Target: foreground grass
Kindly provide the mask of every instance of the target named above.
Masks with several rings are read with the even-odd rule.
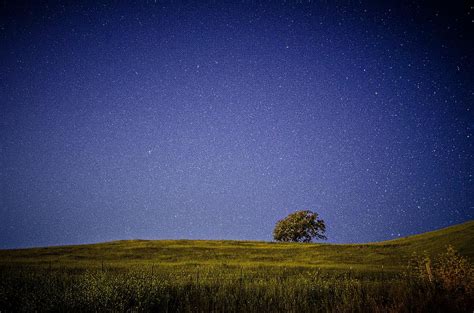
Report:
[[[218,241],[123,241],[90,245],[0,251],[0,312],[54,311],[93,312],[101,311],[120,312],[155,311],[160,312],[418,312],[471,312],[474,307],[471,285],[462,281],[472,273],[466,273],[454,279],[441,270],[440,279],[455,281],[454,288],[432,278],[421,277],[418,273],[425,273],[423,260],[414,271],[407,268],[414,252],[426,251],[424,258],[434,258],[450,244],[469,261],[473,255],[474,221],[438,231],[387,242],[357,245],[297,244],[281,244],[258,242]]]
[[[436,285],[412,277],[377,274],[363,275],[353,275],[345,273],[303,270],[299,268],[288,270],[262,269],[258,271],[246,273],[239,269],[225,268],[208,268],[200,272],[182,271],[163,271],[154,268],[154,271],[143,269],[126,270],[122,269],[87,270],[80,272],[69,269],[35,270],[23,269],[0,271],[0,307],[3,312],[67,312],[143,312],[147,311],[160,312],[471,312],[473,301],[464,293],[450,292]]]

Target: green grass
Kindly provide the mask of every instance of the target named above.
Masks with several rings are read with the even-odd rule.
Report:
[[[450,245],[471,262],[474,257],[474,220],[466,223],[427,233],[384,242],[363,244],[306,244],[245,241],[165,240],[131,240],[85,245],[9,250],[0,250],[0,311],[97,311],[242,312],[295,312],[306,311],[329,312],[372,312],[385,311],[402,312],[425,311],[436,312],[473,310],[474,301],[470,293],[444,290],[439,286],[411,278],[407,273],[407,266],[414,253],[425,253],[434,258]]]
[[[264,266],[339,269],[357,269],[365,271],[377,270],[383,266],[385,270],[399,271],[405,266],[413,253],[426,251],[433,255],[445,250],[447,245],[451,245],[463,255],[474,259],[474,220],[466,223],[431,232],[390,241],[364,244],[282,243],[249,241],[187,240],[134,240],[118,241],[96,244],[11,250],[0,250],[0,265],[32,265],[49,266],[51,261],[55,266],[79,268],[98,267],[103,262],[108,266],[119,267],[160,265],[161,266],[207,266],[224,265],[244,267]]]

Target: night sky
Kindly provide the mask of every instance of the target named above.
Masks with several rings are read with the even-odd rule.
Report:
[[[465,1],[446,1],[448,8],[430,1],[394,2],[323,1],[161,2],[86,2],[2,1],[0,12],[0,183],[0,248],[88,243],[124,239],[206,239],[271,240],[274,223],[294,210],[311,209],[327,222],[329,242],[364,242],[391,239],[440,228],[473,219],[474,205],[473,181],[474,9]]]

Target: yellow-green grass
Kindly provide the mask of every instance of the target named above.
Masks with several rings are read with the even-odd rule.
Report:
[[[474,220],[465,223],[426,233],[383,242],[362,244],[284,243],[249,241],[189,240],[128,240],[94,244],[8,250],[0,250],[0,266],[14,267],[31,266],[75,268],[79,269],[96,268],[103,266],[117,268],[147,267],[156,266],[162,269],[167,268],[171,271],[188,268],[239,267],[248,270],[262,268],[300,268],[330,270],[351,270],[355,272],[398,272],[403,270],[414,253],[420,254],[424,252],[434,255],[445,251],[447,246],[451,245],[461,254],[472,260],[474,256]]]
[[[447,260],[435,255],[446,252],[446,246],[451,245],[462,254],[472,260],[473,250],[474,220],[463,224],[432,232],[395,240],[376,243],[340,245],[330,244],[305,244],[240,241],[142,240],[118,241],[98,244],[11,250],[0,250],[0,311],[11,312],[248,312],[471,312],[474,306],[471,265],[466,265],[454,256]],[[427,258],[412,258],[414,252],[432,255],[434,281],[426,279]],[[443,287],[443,280],[447,277],[449,282],[456,281],[456,288]],[[454,267],[454,271],[443,271],[447,266]],[[455,274],[446,277],[447,272]]]

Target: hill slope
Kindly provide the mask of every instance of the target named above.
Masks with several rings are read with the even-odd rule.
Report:
[[[365,271],[376,271],[383,267],[386,270],[398,271],[404,267],[414,252],[421,253],[425,251],[432,255],[445,251],[447,245],[452,245],[462,254],[474,260],[474,220],[464,223],[435,231],[399,239],[375,243],[361,244],[306,244],[241,241],[172,240],[131,240],[85,245],[9,250],[0,250],[0,265],[6,266],[37,265],[49,265],[79,268],[98,267],[102,262],[114,267],[149,266],[153,264],[163,266],[199,266],[282,267],[315,267],[325,269],[350,269]]]

